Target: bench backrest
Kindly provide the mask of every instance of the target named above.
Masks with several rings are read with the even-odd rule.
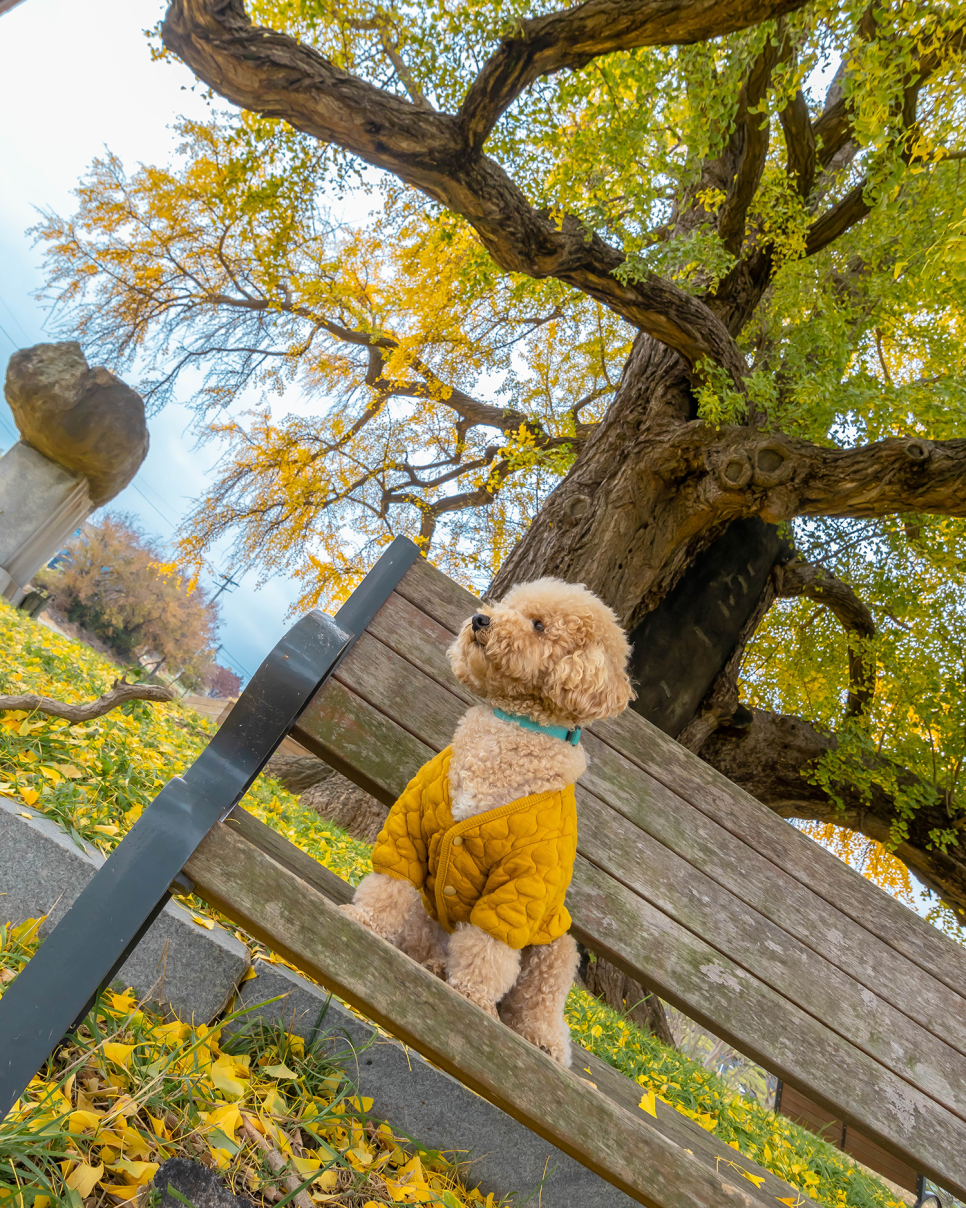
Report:
[[[576,938],[902,1159],[963,1198],[966,1193],[966,952],[630,710],[617,720],[594,725],[584,737],[591,767],[578,786],[579,835],[577,864],[568,902]],[[474,699],[451,673],[444,651],[478,601],[421,559],[415,563],[297,724],[293,737],[386,804],[391,804],[417,769],[450,741],[457,720]]]

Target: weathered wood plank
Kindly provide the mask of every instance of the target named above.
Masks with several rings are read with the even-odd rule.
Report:
[[[224,820],[225,825],[290,872],[321,893],[330,901],[337,905],[351,903],[355,890],[349,883],[297,847],[289,840],[237,805]]]
[[[578,855],[568,899],[575,936],[588,942],[599,953],[793,1085],[797,1086],[898,1156],[961,1197],[966,1193],[966,1125],[952,1114],[840,1038],[656,908]]]
[[[321,893],[223,824],[217,825],[185,867],[201,897],[444,1070],[642,1204],[655,1208],[759,1208],[769,1201],[749,1185],[747,1191],[726,1173],[714,1172],[658,1130],[642,1112],[635,1117],[476,1008],[428,972],[342,915]]]
[[[966,1132],[957,1118],[908,1084],[894,1049],[902,1048],[913,1063],[925,1053],[933,1062],[917,1066],[913,1073],[935,1093],[950,1091],[945,1057],[948,1052],[935,1038],[872,997],[867,1016],[859,1009],[862,988],[778,929],[614,812],[596,803],[594,816],[580,828],[579,849],[608,867],[609,880],[586,860],[579,861],[569,900],[576,936],[794,1085],[803,1087],[907,1160],[925,1152],[941,1156],[944,1137],[955,1135],[966,1146]],[[396,709],[398,700],[409,701],[408,721],[428,750],[438,750],[448,741],[463,704],[366,634],[339,671],[366,710]],[[785,969],[763,945],[768,938],[781,953],[794,951],[800,967]],[[891,1069],[841,1039],[841,1031],[851,1032]],[[811,1000],[818,998],[840,1032],[815,1019]],[[661,936],[670,953],[656,957],[643,935]],[[615,946],[609,931],[615,917],[623,918],[623,947]],[[415,758],[408,768],[393,764],[399,789],[418,764]],[[588,899],[580,879],[592,868],[597,891]],[[777,990],[748,971],[748,966],[764,970],[781,988]],[[629,881],[638,892],[658,899],[660,909],[624,887]],[[721,989],[730,984],[742,992],[731,1000]],[[943,1167],[942,1182],[957,1177],[954,1167]],[[621,847],[639,854],[621,865]],[[670,865],[680,882],[657,873]],[[595,845],[597,831],[609,833],[609,839]],[[880,1105],[886,1101],[895,1106],[891,1114]],[[882,1029],[882,1014],[892,1012]],[[686,887],[698,887],[692,899]]]
[[[816,895],[906,957],[919,968],[949,986],[959,997],[966,997],[966,951],[907,908],[832,855],[717,772],[636,715],[625,713],[622,717],[594,725],[594,733],[656,779],[759,852],[774,865],[812,890]]]
[[[453,640],[453,634],[398,593],[393,593],[384,605],[367,631],[370,635],[459,698],[467,706],[480,703],[479,698],[457,680],[453,672],[446,652]]]
[[[760,1181],[759,1189],[774,1208],[776,1201],[792,1200],[798,1208],[811,1208],[814,1202],[770,1171],[738,1153],[712,1134],[693,1126],[689,1120],[660,1099],[656,1099],[657,1125],[661,1132],[683,1147],[692,1151],[699,1160],[714,1168],[735,1171],[735,1177],[745,1177],[738,1172],[744,1171]],[[636,1116],[642,1092],[640,1086],[598,1057],[574,1045],[573,1069],[580,1075],[586,1074],[601,1092]]]
[[[412,565],[396,589],[401,595],[436,620],[453,634],[457,633],[467,617],[476,612],[481,601],[421,558]]]
[[[826,961],[647,834],[578,786],[579,851],[600,869],[671,918],[835,1034],[825,1035],[826,1053],[810,1060],[815,1079],[824,1077],[820,1069],[827,1060],[848,1068],[856,1048],[966,1122],[966,1058]],[[805,1040],[801,1022],[791,1021]],[[847,1042],[836,1046],[836,1036]]]
[[[619,718],[594,725],[593,732],[672,791],[678,794],[825,901],[959,995],[966,999],[966,951],[830,854],[629,709]],[[475,598],[422,559],[411,568],[397,589],[404,597],[453,633],[478,603]]]
[[[961,1055],[966,1055],[966,1017],[963,1000],[945,984],[924,972],[899,952],[780,869],[739,838],[635,766],[621,754],[589,733],[586,742],[591,765],[581,784],[618,812],[798,941],[909,1018],[953,1047]]]
[[[330,679],[301,716],[292,733],[296,740],[386,805],[391,805],[418,769],[436,753],[386,716],[355,696],[338,680]]]

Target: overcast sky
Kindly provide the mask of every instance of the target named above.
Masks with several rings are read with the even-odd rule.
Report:
[[[32,297],[41,286],[40,251],[24,233],[37,219],[37,209],[74,210],[72,190],[92,159],[109,146],[131,170],[138,162],[166,164],[173,158],[175,140],[170,127],[179,114],[202,118],[209,112],[186,67],[151,62],[145,30],[155,25],[165,10],[162,0],[26,0],[0,18],[0,318],[0,368],[14,350],[53,338],[45,329],[45,311]],[[168,541],[195,496],[202,493],[217,452],[212,446],[197,450],[187,429],[190,416],[183,406],[171,405],[150,421],[151,450],[135,481],[109,507],[133,513],[149,533]],[[277,577],[257,591],[255,573],[247,574],[238,590],[222,596],[221,660],[247,678],[292,621],[285,617],[298,592],[290,581]],[[0,399],[0,447],[8,449],[18,436],[7,404]],[[223,551],[212,559],[218,571],[237,571]]]

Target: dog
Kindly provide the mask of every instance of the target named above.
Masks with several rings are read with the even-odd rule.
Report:
[[[485,606],[465,622],[447,654],[457,679],[487,703],[470,708],[458,723],[451,745],[420,770],[394,805],[373,850],[373,872],[362,880],[345,912],[446,980],[453,988],[565,1066],[570,1064],[570,1036],[562,1011],[579,962],[564,899],[572,874],[577,834],[574,784],[588,766],[580,740],[582,726],[621,713],[633,696],[627,670],[630,645],[613,612],[585,587],[547,577],[512,589],[500,603]]]

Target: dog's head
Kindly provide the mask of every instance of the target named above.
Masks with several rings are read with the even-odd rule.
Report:
[[[542,723],[573,725],[620,714],[633,696],[626,669],[630,646],[613,612],[584,586],[569,584],[551,577],[514,587],[500,603],[481,606],[480,611],[466,621],[448,653],[456,678],[490,703],[509,712],[522,713]]]

